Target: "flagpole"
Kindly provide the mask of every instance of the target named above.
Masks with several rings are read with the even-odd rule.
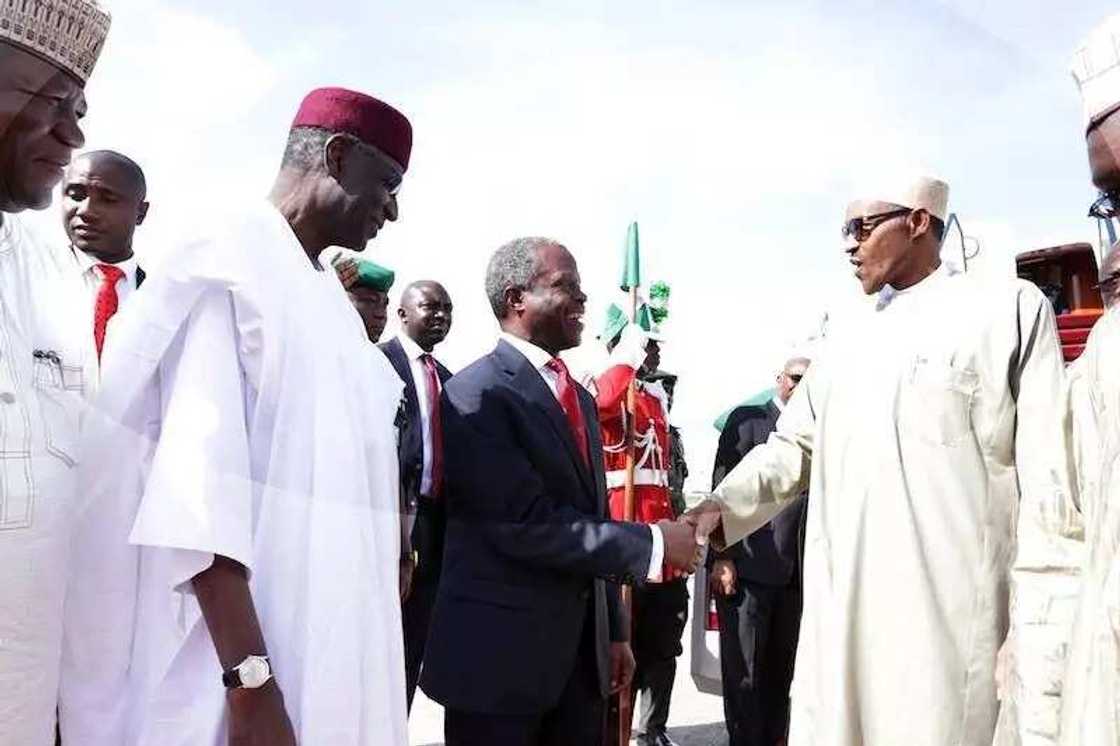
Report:
[[[626,442],[626,463],[624,487],[624,521],[633,522],[635,515],[635,485],[634,481],[636,465],[635,420],[638,369],[629,383],[626,400],[626,421],[625,426]],[[629,743],[632,725],[632,704],[631,685],[627,684],[619,693],[619,705],[618,742],[619,746],[625,746]],[[631,622],[631,631],[633,630],[632,611],[633,602],[632,587],[624,583],[621,587],[621,605]],[[630,300],[630,323],[637,326],[638,292],[637,283],[632,283],[629,288]]]

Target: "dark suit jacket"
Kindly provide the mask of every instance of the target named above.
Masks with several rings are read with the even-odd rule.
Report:
[[[408,357],[399,339],[395,337],[378,345],[405,384],[404,421],[401,429],[399,449],[402,506],[416,513],[416,520],[412,530],[412,548],[419,555],[418,577],[438,576],[442,560],[445,513],[442,500],[434,501],[419,496],[423,470],[423,431],[416,386]],[[451,372],[436,360],[437,374],[442,386],[452,377]]]
[[[746,580],[774,586],[783,586],[799,580],[802,542],[805,519],[805,496],[802,496],[765,526],[740,543],[714,556],[735,560],[737,574]],[[732,411],[720,436],[713,472],[713,488],[757,445],[764,443],[775,429],[780,412],[772,401],[762,406],[742,406]]]
[[[554,707],[574,670],[586,624],[592,625],[602,696],[608,692],[608,641],[628,639],[629,622],[619,606],[617,581],[645,578],[653,547],[648,526],[609,521],[602,459],[592,458],[590,468],[580,454],[563,411],[538,371],[512,346],[501,340],[496,349],[453,377],[443,393],[448,521],[444,564],[420,684],[430,697],[448,707],[478,714],[536,714]],[[591,455],[602,452],[596,405],[590,394],[577,384]]]

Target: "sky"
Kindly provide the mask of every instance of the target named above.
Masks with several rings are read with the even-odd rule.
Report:
[[[1013,275],[1016,252],[1080,240],[1096,242],[1096,226],[1084,216],[1094,194],[1088,176],[1079,99],[1068,69],[1073,48],[1115,6],[1100,0],[1030,3],[977,0],[716,2],[707,0],[392,2],[257,0],[101,0],[115,15],[109,41],[88,88],[87,148],[120,150],[141,163],[148,177],[151,213],[135,240],[141,260],[210,224],[239,200],[268,193],[297,103],[314,86],[341,85],[371,93],[403,110],[414,124],[414,155],[400,195],[400,217],[369,245],[367,254],[398,272],[397,290],[415,278],[441,280],[455,301],[455,325],[438,355],[455,370],[491,349],[498,330],[482,291],[486,262],[498,245],[521,235],[555,237],[574,252],[589,299],[584,345],[568,355],[573,368],[595,366],[601,356],[595,336],[608,303],[620,300],[621,249],[629,221],[640,222],[644,280],[665,280],[673,288],[662,366],[680,375],[673,421],[682,428],[694,490],[707,487],[717,435],[711,423],[722,410],[770,385],[786,357],[799,349],[829,309],[859,297],[838,233],[845,206],[865,183],[906,174],[936,174],[951,184],[950,206],[981,250],[968,269],[994,280]],[[62,239],[57,205],[33,220]],[[960,242],[949,241],[944,259],[959,264]]]

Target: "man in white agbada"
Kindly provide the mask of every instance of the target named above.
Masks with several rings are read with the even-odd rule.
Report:
[[[35,3],[0,3],[0,743],[24,746],[51,746],[54,742],[70,520],[75,494],[75,463],[83,384],[81,363],[65,338],[53,333],[62,327],[42,298],[64,278],[45,246],[21,221],[17,213],[47,207],[72,153],[85,142],[79,123],[87,108],[83,89],[106,39],[110,16],[91,0],[47,0]]]
[[[873,193],[850,206],[845,231],[854,272],[872,301],[849,318],[833,318],[819,354],[767,442],[755,448],[691,514],[700,537],[711,531],[724,543],[735,543],[765,524],[809,487],[804,573],[805,605],[792,692],[791,746],[845,746],[893,744],[912,746],[991,746],[998,710],[993,668],[1008,625],[1008,590],[1016,521],[1047,525],[1063,520],[1051,508],[1053,496],[1069,497],[1060,402],[1064,376],[1051,307],[1036,286],[1017,280],[983,285],[966,275],[950,275],[938,256],[949,187],[941,181],[922,179],[898,193]]]
[[[344,89],[319,89],[307,95],[293,124],[279,177],[268,201],[247,202],[239,218],[210,237],[170,252],[115,318],[104,347],[102,389],[83,436],[83,473],[92,495],[76,530],[74,576],[67,602],[67,636],[61,710],[62,742],[79,746],[261,745],[403,746],[407,740],[398,590],[397,461],[393,424],[404,387],[383,355],[369,342],[332,268],[320,265],[319,254],[333,244],[359,251],[397,211],[396,194],[411,151],[411,127],[402,114],[376,99]]]
[[[1085,351],[1071,375],[1071,399],[1078,442],[1079,471],[1083,488],[1079,501],[1085,524],[1086,555],[1081,595],[1074,624],[1062,700],[1061,742],[1066,746],[1111,746],[1120,742],[1120,494],[1120,364],[1120,312],[1115,303],[1120,277],[1115,248],[1101,266],[1101,292],[1111,307],[1093,329]],[[1120,214],[1120,84],[1120,13],[1104,21],[1085,41],[1074,55],[1072,70],[1083,97],[1085,134],[1093,183],[1104,195],[1093,207],[1094,214],[1111,219]]]

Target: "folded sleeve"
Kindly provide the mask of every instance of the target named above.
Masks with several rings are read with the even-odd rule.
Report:
[[[212,564],[214,555],[226,556],[251,569],[253,487],[249,472],[249,447],[244,386],[232,300],[227,290],[214,290],[202,296],[160,365],[161,427],[130,541],[136,545],[167,549],[173,587],[190,592],[189,580]]]

